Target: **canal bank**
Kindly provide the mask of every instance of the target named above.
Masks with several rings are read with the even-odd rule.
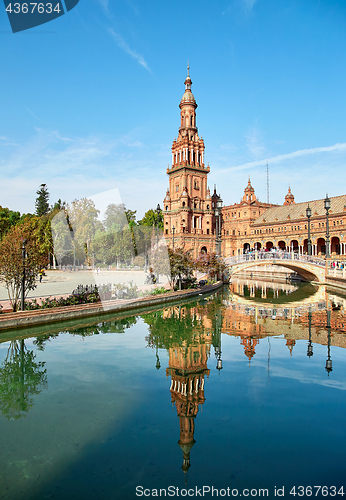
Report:
[[[162,304],[185,300],[193,297],[210,294],[222,287],[223,283],[220,281],[212,285],[205,286],[199,289],[185,290],[170,292],[153,296],[124,300],[111,300],[90,304],[86,304],[56,308],[30,311],[19,311],[15,313],[6,313],[0,315],[0,333],[4,330],[25,328],[29,326],[58,322],[78,318],[98,316],[107,313],[119,313],[130,312],[137,309],[142,309]]]

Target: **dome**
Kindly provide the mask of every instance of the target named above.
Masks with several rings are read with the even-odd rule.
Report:
[[[181,100],[183,102],[191,102],[195,103],[195,99],[191,91],[190,90],[186,90]]]

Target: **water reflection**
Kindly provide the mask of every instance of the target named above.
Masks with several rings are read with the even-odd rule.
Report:
[[[210,373],[208,362],[213,347],[217,362],[215,367],[219,372],[223,369],[222,354],[222,334],[238,338],[251,368],[251,362],[260,343],[265,340],[268,345],[268,377],[270,368],[271,343],[269,338],[280,336],[285,338],[289,356],[293,357],[293,351],[297,340],[308,339],[307,358],[313,357],[313,343],[327,345],[327,357],[325,369],[329,375],[332,370],[331,345],[346,347],[345,338],[342,332],[337,332],[337,325],[344,327],[346,320],[343,315],[333,316],[330,308],[326,309],[336,297],[317,304],[317,313],[313,312],[314,304],[304,308],[284,308],[284,315],[280,315],[276,309],[268,314],[268,310],[232,302],[232,290],[225,290],[207,301],[201,301],[196,305],[171,307],[159,312],[143,316],[151,331],[146,338],[148,345],[154,349],[158,360],[158,349],[167,349],[169,357],[166,373],[170,378],[170,388],[171,400],[176,409],[180,427],[180,438],[178,443],[183,452],[183,470],[186,475],[190,465],[190,452],[195,443],[195,422],[199,409],[205,402],[204,392],[206,379]],[[332,334],[331,318],[335,329]]]
[[[171,378],[170,386],[171,402],[176,409],[179,420],[180,436],[178,443],[183,453],[183,462],[182,469],[186,475],[190,465],[190,453],[195,441],[194,436],[195,422],[199,409],[205,402],[204,390],[205,376],[209,377],[210,371],[207,365],[212,345],[221,343],[220,339],[221,331],[217,326],[219,317],[212,314],[216,305],[221,305],[220,297],[214,297],[209,304],[204,303],[194,306],[180,306],[167,308],[163,311],[143,316],[148,325],[150,333],[146,338],[148,345],[157,350],[158,348],[167,350],[169,355],[168,367],[165,374]]]
[[[47,370],[44,368],[45,362],[35,362],[36,356],[32,350],[27,350],[23,339],[10,342],[6,357],[0,368],[0,411],[7,419],[16,420],[26,415],[33,405],[33,396],[39,394],[43,389],[47,387]]]
[[[189,479],[189,486],[204,479],[222,484],[225,468],[234,465],[237,482],[249,487],[248,470],[254,471],[255,477],[268,481],[269,469],[277,466],[278,442],[282,451],[280,466],[283,474],[298,461],[303,472],[308,453],[301,442],[315,447],[320,456],[330,450],[330,444],[321,443],[320,431],[333,421],[333,432],[340,433],[344,403],[339,402],[346,387],[342,377],[345,364],[342,349],[346,347],[344,298],[327,292],[321,286],[316,293],[289,304],[259,303],[235,294],[231,288],[193,303],[176,305],[142,315],[125,318],[113,317],[90,324],[67,327],[32,340],[38,356],[24,346],[24,340],[9,342],[0,371],[1,430],[15,424],[7,420],[30,414],[29,418],[20,420],[23,436],[36,426],[35,447],[40,438],[42,417],[53,422],[56,414],[60,426],[54,426],[55,440],[49,452],[41,441],[40,459],[53,476],[56,463],[71,465],[55,482],[37,483],[41,489],[35,498],[62,497],[61,483],[72,499],[71,482],[79,478],[79,488],[98,492],[93,482],[98,478],[98,486],[106,484],[110,493],[102,498],[133,498],[135,479],[156,486],[160,480],[162,487]],[[32,476],[32,489],[37,488],[35,463],[40,473],[43,467],[29,445],[25,460]],[[6,463],[0,479],[11,474],[7,484],[15,483],[11,472],[12,455]],[[49,397],[45,397],[48,378],[52,373]],[[200,478],[200,471],[207,459],[209,468]],[[313,459],[311,469],[321,467],[319,459]],[[337,453],[337,438],[333,438],[333,453]],[[76,440],[76,448],[71,453],[71,439]],[[22,459],[21,450],[15,459],[19,464]],[[38,411],[29,412],[36,402]],[[264,461],[262,449],[269,450]],[[54,458],[53,447],[61,454]],[[64,374],[59,366],[63,358]],[[169,399],[175,411],[172,415]]]

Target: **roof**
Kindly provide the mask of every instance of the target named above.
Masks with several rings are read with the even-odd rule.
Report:
[[[324,206],[324,199],[323,199],[306,202],[296,203],[289,205],[273,207],[268,209],[252,223],[257,224],[281,222],[286,223],[290,220],[306,219],[306,210],[309,204],[312,214],[312,218],[320,216],[326,216],[326,212]],[[331,207],[329,211],[329,215],[339,214],[341,213],[346,214],[346,195],[334,197],[330,197],[331,203]]]
[[[181,102],[191,102],[195,103],[195,99],[191,91],[192,90],[186,90],[181,100]]]

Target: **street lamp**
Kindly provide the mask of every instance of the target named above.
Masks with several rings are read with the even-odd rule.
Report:
[[[215,336],[213,333],[213,343],[215,355],[217,362],[216,368],[219,372],[220,374],[220,370],[223,369],[221,355],[222,357],[221,344],[221,327],[222,319],[221,314],[220,316],[216,316],[215,329]]]
[[[22,262],[23,266],[22,273],[22,277],[21,296],[21,310],[24,311],[25,305],[25,267],[26,249],[26,245],[27,241],[25,238],[22,243]]]
[[[309,340],[307,352],[307,355],[310,359],[312,355],[313,357],[313,346],[311,340],[311,321],[312,317],[311,310],[311,305],[309,308],[309,316],[308,314],[309,320]]]
[[[221,198],[219,198],[216,203],[215,213],[216,219],[216,251],[217,255],[221,255],[221,211],[223,204],[223,202]]]
[[[158,204],[156,209],[157,215],[157,245],[158,247],[158,243],[159,227],[159,219],[161,211],[160,205]]]
[[[145,273],[147,273],[148,256],[147,253],[147,234],[145,231],[145,261],[144,265],[145,269]]]
[[[306,215],[308,219],[308,245],[307,243],[308,249],[308,255],[312,255],[312,249],[310,231],[310,223],[311,213],[312,215],[311,209],[308,204],[308,206],[306,210]]]
[[[331,334],[330,315],[331,314],[329,308],[327,311],[327,320],[328,340],[328,355],[325,368],[329,377],[329,374],[332,370],[332,362],[330,354],[330,350]]]
[[[331,207],[331,202],[329,198],[327,193],[325,200],[324,201],[324,207],[326,211],[326,258],[330,258],[330,252],[329,245],[330,241],[329,228],[329,211]]]
[[[174,236],[175,232],[175,228],[174,224],[172,228],[173,238],[172,244],[173,248],[173,252],[174,250]]]

